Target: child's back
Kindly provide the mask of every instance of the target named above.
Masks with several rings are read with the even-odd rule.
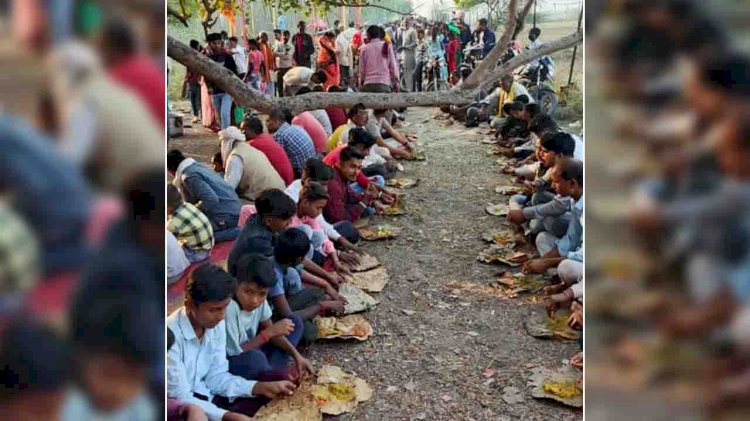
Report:
[[[214,238],[212,226],[208,218],[202,211],[192,204],[186,202],[178,206],[169,217],[167,227],[169,231],[173,233],[183,247],[187,250],[198,252],[210,252],[214,244]]]

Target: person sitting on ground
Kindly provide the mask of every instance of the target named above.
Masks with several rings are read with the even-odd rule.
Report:
[[[557,237],[546,231],[539,234],[536,239],[536,246],[540,257],[529,261],[524,264],[523,270],[527,273],[544,273],[547,269],[555,268],[564,260],[568,258],[575,259],[574,254],[578,252],[583,240],[582,238],[583,230],[581,221],[583,213],[583,162],[573,159],[567,159],[562,163],[560,169],[553,174],[553,186],[562,195],[567,195],[574,199],[575,203],[570,207],[571,217],[565,236]]]
[[[315,152],[320,153],[326,153],[326,142],[328,138],[324,128],[321,124],[310,111],[304,111],[293,117],[291,124],[302,127],[312,140],[315,147]],[[302,88],[297,93],[298,96],[309,92],[307,88]]]
[[[316,218],[331,241],[332,241],[345,250],[354,253],[348,253],[342,252],[340,256],[343,262],[356,264],[358,260],[357,255],[360,251],[354,244],[360,240],[359,233],[351,221],[343,220],[331,226],[322,214]],[[327,188],[329,182],[333,176],[333,169],[317,158],[312,158],[307,161],[301,179],[296,180],[288,186],[285,192],[295,203],[299,202],[301,190],[305,187],[313,183],[317,183]]]
[[[195,206],[190,203],[186,203],[177,189],[172,185],[167,185],[167,228],[169,232],[173,234],[181,245],[188,261],[195,263],[203,261],[209,258],[210,253],[214,245],[214,238],[211,224],[207,217]]]
[[[167,260],[167,285],[171,285],[179,280],[190,265],[190,261],[186,257],[184,249],[177,239],[174,234],[167,230],[166,235],[166,248],[167,252],[166,256]]]
[[[341,151],[338,165],[334,169],[334,175],[328,185],[330,199],[324,211],[326,219],[334,223],[345,220],[354,222],[360,218],[368,208],[374,208],[379,211],[384,211],[385,207],[382,203],[376,202],[381,193],[374,185],[370,185],[364,194],[355,193],[348,185],[356,180],[356,176],[361,170],[363,156],[353,148],[347,147]]]
[[[329,239],[324,230],[322,225],[318,222],[317,218],[321,216],[323,210],[327,204],[329,199],[327,188],[318,183],[313,182],[302,189],[297,206],[297,213],[289,226],[296,227],[303,225],[309,227],[312,231],[310,237],[311,244],[313,251],[313,256],[311,260],[320,266],[324,266],[326,258],[330,260],[333,266],[337,272],[343,275],[351,275],[349,269],[339,261],[338,253],[333,242]]]
[[[225,323],[226,329],[226,350],[230,373],[251,380],[258,380],[265,373],[276,371],[280,377],[289,376],[288,369],[290,357],[295,361],[299,373],[303,375],[315,375],[315,369],[299,352],[296,347],[302,337],[303,329],[303,320],[297,315],[272,322],[272,310],[267,300],[268,292],[277,282],[273,259],[259,254],[246,254],[241,257],[238,263],[237,288],[233,297],[226,309]]]
[[[196,421],[208,421],[208,417],[201,407],[194,404],[186,404],[176,399],[168,398],[167,405],[167,421],[179,420]],[[174,346],[175,340],[175,335],[171,329],[167,328],[167,353]]]
[[[347,300],[338,293],[331,284],[314,280],[306,276],[302,264],[309,252],[311,246],[308,234],[297,228],[290,228],[279,235],[274,248],[274,261],[277,278],[276,282],[269,292],[268,296],[274,308],[274,318],[291,318],[295,315],[299,316],[305,323],[303,337],[308,343],[318,338],[318,328],[311,320],[319,314],[342,314]]]
[[[337,129],[341,126],[346,124],[347,120],[346,109],[339,107],[332,107],[328,106],[325,110],[329,118],[331,126],[331,132],[328,137]],[[345,92],[344,89],[337,86],[332,86],[328,88],[328,92],[335,93]]]
[[[206,166],[197,162],[192,158],[186,158],[180,150],[174,149],[167,154],[167,169],[174,177],[173,184],[180,192],[186,202],[196,205],[210,220],[216,242],[230,241],[236,238],[240,231],[237,227],[241,205],[236,191],[224,181],[221,177]]]
[[[333,131],[332,127],[331,122],[327,113],[325,109],[319,109],[315,110],[306,111],[314,117],[324,130],[326,139],[331,135]],[[296,95],[301,95],[313,92],[324,92],[322,85],[317,85],[313,88],[306,87],[301,87],[296,93]],[[308,132],[312,136],[315,141],[315,139],[309,130]],[[307,131],[307,127],[303,126]],[[319,152],[325,152],[324,150]]]
[[[167,327],[175,334],[175,345],[168,351],[167,390],[168,397],[201,407],[211,421],[248,420],[267,400],[261,398],[272,399],[281,395],[292,395],[296,388],[290,380],[260,381],[249,380],[230,374],[226,351],[226,328],[224,322],[225,311],[236,291],[236,280],[216,265],[205,264],[194,271],[188,281],[184,305],[167,317]]]
[[[558,131],[558,125],[552,117],[546,114],[539,114],[529,121],[528,131],[529,129],[529,141],[533,146],[533,151],[530,156],[519,162],[518,166],[514,173],[520,179],[532,180],[537,176],[537,172],[540,172],[540,165],[541,159],[539,155],[541,152],[541,139],[548,133],[553,133]],[[530,145],[522,145],[521,148],[525,149],[530,148]],[[545,174],[542,171],[541,175]]]
[[[290,124],[291,118],[287,121],[287,110],[279,108],[272,108],[268,116],[267,125],[269,132],[273,133],[275,141],[283,147],[290,161],[296,178],[300,177],[305,161],[308,159],[316,156],[316,149],[313,141],[306,131],[302,127]]]
[[[408,137],[400,133],[391,126],[386,117],[388,113],[388,109],[374,109],[368,116],[368,121],[365,127],[375,139],[378,146],[382,149],[387,149],[389,156],[393,156],[394,158],[411,159],[415,147]],[[384,154],[378,150],[377,152],[382,155]]]
[[[515,81],[513,75],[509,75],[502,76],[499,87],[481,101],[480,107],[484,107],[497,106],[497,111],[502,111],[502,106],[507,103],[516,101],[519,97],[524,96],[528,99],[528,103],[534,103],[533,99],[526,88],[520,83]],[[500,127],[505,119],[501,114],[492,118],[490,122],[491,127],[496,128]]]
[[[518,100],[503,106],[503,112],[507,117],[498,131],[498,135],[497,139],[499,144],[503,146],[510,146],[514,147],[523,142],[528,135],[528,125],[524,118],[524,104]]]
[[[349,186],[356,192],[362,194],[367,190],[370,184],[374,184],[381,193],[381,200],[387,204],[391,204],[395,202],[396,197],[385,189],[385,177],[379,173],[387,171],[384,160],[379,155],[372,153],[372,148],[375,144],[375,140],[370,133],[359,127],[349,131],[349,141],[347,145],[341,145],[329,153],[322,161],[332,167],[336,167],[339,163],[341,151],[346,147],[352,147],[365,157],[362,170],[357,175],[357,181]],[[372,163],[368,167],[367,163],[369,158]],[[380,159],[380,161],[372,162],[376,159]],[[373,168],[376,164],[378,168]]]
[[[324,71],[313,71],[310,67],[295,66],[288,70],[283,76],[284,96],[294,96],[299,89],[304,86],[309,87],[325,83],[327,79],[327,77]]]
[[[283,189],[286,185],[269,160],[261,151],[246,143],[246,137],[237,127],[231,126],[219,133],[221,154],[225,163],[225,181],[236,190],[240,197],[252,202],[262,192],[268,189]]]
[[[211,167],[213,171],[217,173],[223,178],[225,174],[224,160],[223,160],[221,152],[217,152],[212,156],[211,163]]]
[[[258,118],[253,116],[248,116],[242,122],[240,128],[245,136],[249,145],[265,154],[271,164],[284,182],[285,186],[294,181],[294,173],[290,161],[283,148],[277,143],[270,134],[264,133],[264,129],[262,121]]]

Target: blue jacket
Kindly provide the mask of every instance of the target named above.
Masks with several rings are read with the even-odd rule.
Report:
[[[483,56],[486,57],[494,47],[496,43],[495,33],[488,29],[484,29],[484,45]]]
[[[0,189],[10,193],[12,208],[21,215],[37,234],[42,253],[43,263],[46,272],[78,268],[88,256],[88,252],[84,236],[91,210],[91,192],[82,174],[58,152],[52,140],[20,120],[9,116],[0,117],[0,144],[2,148],[0,155]]]
[[[234,220],[235,227],[239,216],[241,205],[239,197],[233,188],[223,180],[220,176],[205,165],[196,162],[183,170],[183,193],[186,201],[193,204],[202,203],[201,209],[212,223],[214,229],[223,222]],[[229,227],[217,227],[224,229]]]

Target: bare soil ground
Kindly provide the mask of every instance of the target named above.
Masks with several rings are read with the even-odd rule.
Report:
[[[542,420],[581,419],[582,413],[559,405],[534,399],[527,393],[526,378],[534,366],[558,367],[578,351],[576,343],[539,340],[526,335],[522,324],[536,304],[528,304],[519,299],[506,299],[455,291],[447,285],[455,280],[489,284],[503,267],[483,264],[476,261],[477,254],[486,246],[481,239],[482,232],[503,226],[504,218],[486,215],[484,209],[488,203],[507,202],[507,197],[494,192],[494,186],[511,183],[509,176],[498,173],[497,156],[485,154],[489,146],[479,142],[484,137],[458,123],[444,128],[444,121],[435,119],[435,108],[409,109],[403,130],[418,136],[428,157],[426,162],[405,162],[406,171],[399,176],[421,179],[416,187],[406,190],[407,215],[389,219],[388,223],[403,228],[400,238],[385,242],[364,243],[365,250],[381,259],[392,280],[378,298],[382,301],[376,309],[363,315],[373,324],[375,334],[365,342],[317,342],[304,352],[317,364],[330,363],[355,372],[376,388],[375,397],[341,420],[498,420],[509,419]],[[202,128],[187,130],[187,136],[171,141],[170,148],[176,147],[206,163],[217,150],[217,136]],[[509,405],[502,399],[503,389],[511,385],[523,391],[524,401]],[[490,379],[481,374],[487,367],[496,371]]]

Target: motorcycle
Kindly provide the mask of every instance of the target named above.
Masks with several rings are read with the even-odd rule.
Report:
[[[519,82],[526,87],[529,92],[540,106],[544,113],[552,115],[557,109],[559,100],[554,88],[554,80],[555,70],[554,63],[549,56],[540,57],[538,66],[527,65],[520,73],[516,75]]]
[[[423,74],[422,81],[428,81],[425,91],[444,91],[449,89],[448,82],[441,77],[441,69],[446,65],[443,59],[432,58],[427,61],[423,67]]]
[[[479,44],[469,43],[463,51],[463,63],[468,66],[473,70],[482,62],[483,58],[484,44]]]

